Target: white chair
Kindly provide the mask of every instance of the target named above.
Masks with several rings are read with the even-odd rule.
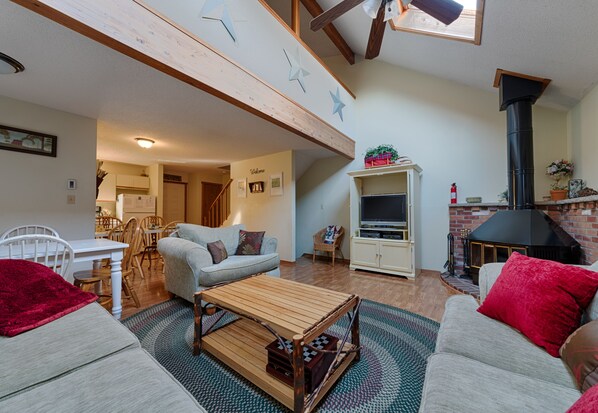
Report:
[[[17,236],[0,240],[0,257],[11,259],[22,259],[39,263],[44,265],[50,268],[64,278],[67,276],[69,267],[74,258],[74,253],[72,248],[68,242],[58,237],[40,234],[30,234]]]
[[[42,225],[26,225],[13,228],[6,231],[0,235],[0,240],[14,237],[22,235],[28,235],[35,234],[48,235],[60,238],[60,236],[57,231],[50,227]]]

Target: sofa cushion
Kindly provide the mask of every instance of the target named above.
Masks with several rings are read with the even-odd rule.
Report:
[[[212,258],[214,264],[218,264],[228,257],[228,252],[227,254],[226,248],[222,242],[223,241],[217,240],[219,241],[212,242],[207,244],[207,248]]]
[[[236,255],[259,255],[260,253],[265,231],[255,232],[240,230],[239,235],[239,243],[236,251]]]
[[[222,241],[226,248],[228,255],[235,255],[239,240],[239,230],[246,228],[241,224],[225,227],[213,228],[192,224],[177,224],[178,237],[194,242],[206,248],[208,243],[214,242],[220,240]]]
[[[561,413],[571,406],[580,396],[579,391],[497,368],[459,355],[444,353],[439,353],[429,356],[420,409],[420,413],[446,413],[450,412],[469,413],[491,412],[512,413],[530,412]]]
[[[129,349],[119,353],[90,364],[54,380],[44,383],[39,386],[0,401],[0,412],[56,412],[67,413],[84,412],[88,413],[121,412],[206,412],[193,397],[162,367],[142,349]],[[65,345],[63,352],[69,354],[69,349]],[[87,328],[93,332],[98,330]]]
[[[558,357],[560,348],[570,334],[579,327],[583,312],[589,305],[598,289],[598,273],[583,268],[525,256],[514,252],[509,258],[483,304],[477,311],[505,323],[519,330],[533,342],[542,347],[554,357]]]
[[[583,392],[587,390],[598,383],[598,319],[582,326],[570,335],[559,351],[563,361],[569,368],[573,374],[580,390]]]
[[[242,277],[269,271],[279,266],[280,262],[279,256],[276,252],[272,254],[244,256],[233,255],[218,264],[202,268],[199,280],[200,285],[206,287],[212,286],[219,283],[236,280]]]
[[[507,370],[575,389],[577,388],[576,382],[561,359],[552,357],[543,349],[535,345],[515,329],[481,314],[476,311],[478,304],[472,296],[459,295],[451,297],[447,301],[445,311],[439,330],[436,346],[436,352],[444,352],[462,355],[502,369]]]
[[[576,401],[565,413],[596,413],[598,404],[598,386],[594,386],[584,393],[581,398]]]
[[[115,321],[111,315],[97,303],[92,303],[55,321],[14,337],[0,337],[0,395],[0,399],[15,392],[61,375],[69,371],[130,347],[140,347],[136,337],[120,323]]]

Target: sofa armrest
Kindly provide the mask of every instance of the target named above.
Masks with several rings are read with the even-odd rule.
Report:
[[[479,273],[480,302],[482,303],[485,299],[488,293],[498,277],[505,263],[488,263],[490,264],[485,264],[480,268]]]
[[[264,236],[260,252],[260,255],[275,253],[277,252],[277,239],[273,237],[268,237]]]
[[[164,268],[166,290],[193,303],[193,295],[198,290],[200,270],[205,267],[213,265],[213,260],[211,255],[205,247],[190,241],[181,238],[173,237],[167,237],[159,240],[157,246],[158,251],[164,259]]]

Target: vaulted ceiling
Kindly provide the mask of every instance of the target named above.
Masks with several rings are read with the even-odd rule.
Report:
[[[393,30],[387,25],[380,55],[377,59],[384,62],[440,77],[481,89],[492,90],[494,75],[497,68],[554,80],[538,104],[564,110],[570,109],[590,90],[598,83],[598,7],[590,1],[565,2],[554,0],[486,0],[481,45],[477,46],[471,44]],[[335,20],[335,26],[355,53],[363,56],[366,48],[371,20],[359,6]],[[302,32],[306,43],[322,56],[330,56],[339,54],[325,34],[306,33],[306,25],[302,24]],[[268,0],[266,1],[286,19],[290,18],[290,0]],[[324,10],[337,4],[341,0],[317,0]],[[301,18],[309,21],[311,17],[303,7]]]

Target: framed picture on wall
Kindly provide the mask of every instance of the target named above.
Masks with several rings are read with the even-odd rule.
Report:
[[[57,138],[56,136],[0,125],[0,149],[15,151],[53,157],[57,157]]]
[[[270,195],[273,196],[282,196],[283,194],[283,176],[282,172],[270,175]]]
[[[246,198],[247,196],[247,178],[242,178],[244,179],[238,179],[237,182],[237,197],[240,198]]]

